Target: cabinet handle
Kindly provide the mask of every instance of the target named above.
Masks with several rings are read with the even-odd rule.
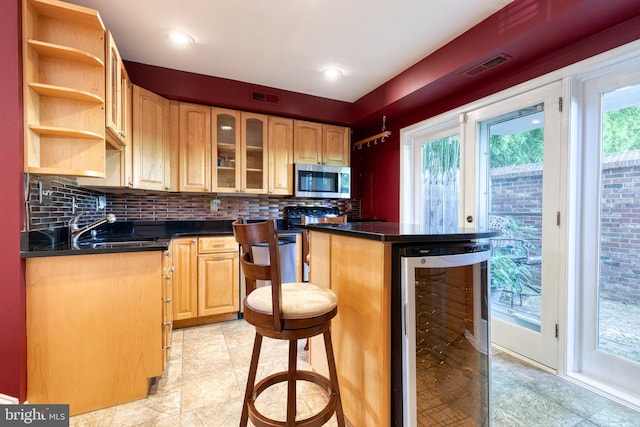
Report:
[[[221,244],[214,244],[211,246],[216,247],[223,247],[226,245],[223,243],[219,243]]]
[[[163,323],[163,326],[172,326],[172,322],[170,321]]]
[[[169,191],[171,188],[168,186],[166,186],[165,189],[167,191]]]
[[[171,349],[171,345],[166,345],[168,346],[164,346],[163,349],[171,350],[169,349]]]
[[[121,131],[120,134],[120,135],[122,138],[126,138],[126,133],[125,131]]]
[[[167,303],[171,303],[172,301],[172,299],[170,298],[166,298],[168,299],[163,299],[163,302]]]

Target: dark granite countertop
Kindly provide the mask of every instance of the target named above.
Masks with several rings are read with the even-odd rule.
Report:
[[[310,230],[342,235],[384,242],[399,243],[431,243],[460,242],[492,237],[497,236],[499,232],[492,230],[480,230],[473,228],[461,228],[453,230],[430,229],[420,225],[414,224],[407,224],[384,222],[354,222],[356,223],[336,224],[312,224],[305,226]]]
[[[63,227],[47,230],[23,231],[21,237],[21,258],[112,253],[166,250],[171,239],[176,237],[197,236],[212,236],[233,235],[232,226],[233,220],[216,220],[208,221],[189,220],[185,221],[117,221],[113,223],[106,223],[96,228],[96,235],[93,239],[88,233],[81,238],[81,249],[70,249],[67,228]],[[287,229],[284,221],[276,219],[276,225],[281,232],[300,233],[301,229]],[[141,242],[140,244],[124,245],[109,245],[110,242],[130,242],[133,241]],[[249,220],[260,221],[261,219]]]

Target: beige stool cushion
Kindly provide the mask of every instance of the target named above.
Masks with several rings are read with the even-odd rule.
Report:
[[[284,319],[301,319],[315,317],[329,312],[337,306],[337,298],[334,292],[330,289],[317,286],[309,283],[300,282],[282,283],[282,314]],[[259,313],[268,314],[272,314],[272,286],[264,286],[256,289],[247,296],[244,303],[252,310]]]

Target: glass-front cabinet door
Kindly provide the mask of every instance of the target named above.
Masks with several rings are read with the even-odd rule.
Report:
[[[267,170],[268,160],[266,151],[267,141],[267,116],[243,112],[241,115],[242,126],[241,135],[242,157],[242,169],[241,192],[256,194],[266,194],[267,190]]]
[[[241,176],[240,169],[241,149],[240,112],[232,110],[214,108],[212,116],[213,140],[212,152],[213,156],[213,185],[214,191],[235,193],[240,191]]]

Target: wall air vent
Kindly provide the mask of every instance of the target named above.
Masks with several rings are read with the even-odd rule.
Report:
[[[252,91],[251,96],[254,101],[266,102],[270,103],[277,104],[279,103],[279,99],[278,95],[265,93],[263,92]]]
[[[473,77],[499,65],[513,58],[508,55],[504,54],[500,54],[488,60],[487,60],[482,63],[464,71],[463,73],[470,77]]]

